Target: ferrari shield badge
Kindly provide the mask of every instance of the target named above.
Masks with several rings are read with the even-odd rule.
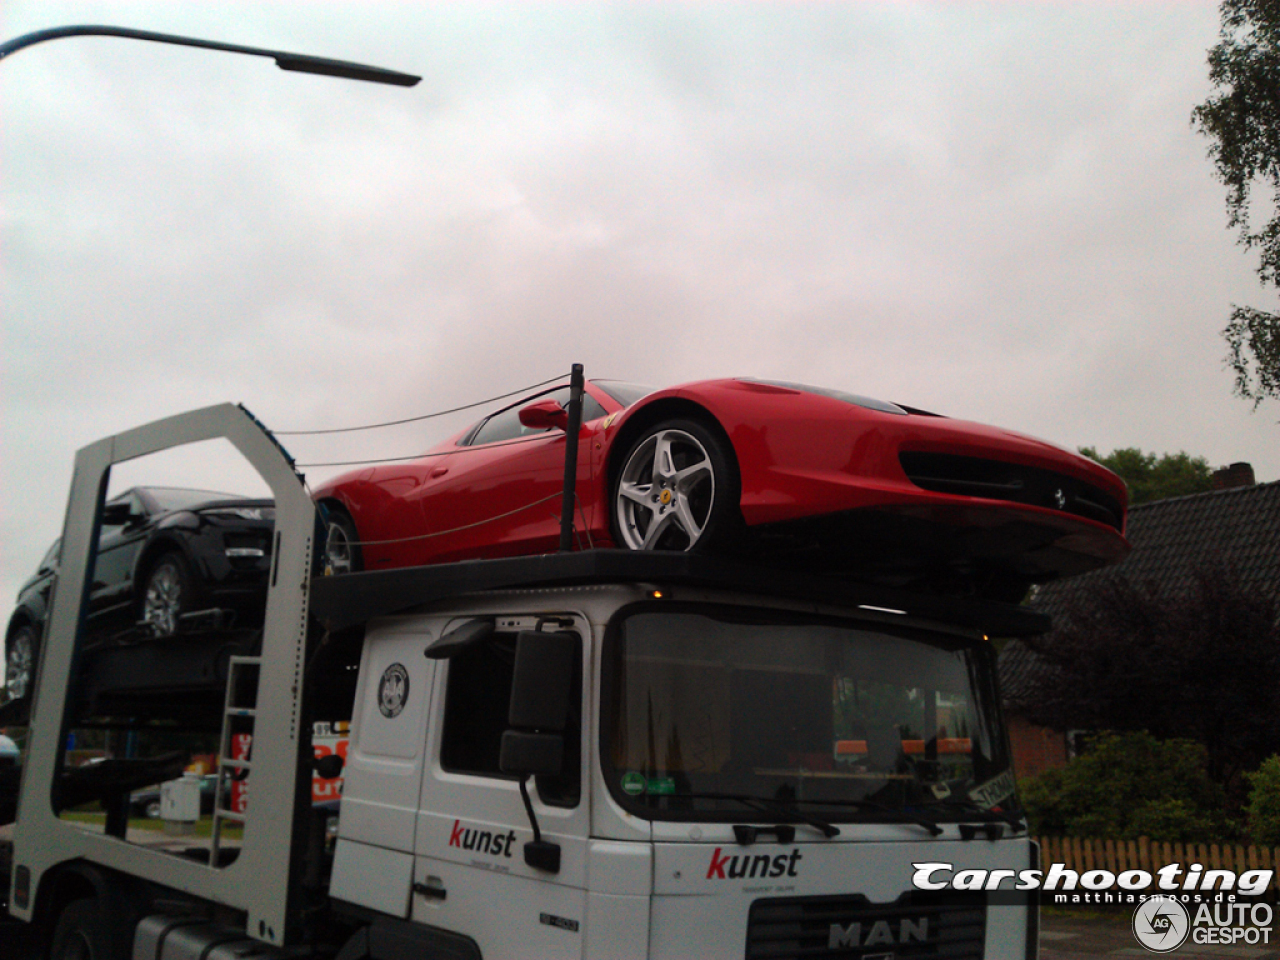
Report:
[[[385,670],[381,678],[379,688],[379,709],[383,716],[392,719],[401,713],[408,699],[410,685],[408,672],[402,664],[394,663]]]

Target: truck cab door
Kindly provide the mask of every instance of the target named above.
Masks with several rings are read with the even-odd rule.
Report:
[[[414,835],[424,764],[424,737],[437,663],[422,656],[433,636],[421,632],[415,621],[392,622],[370,629],[365,639],[347,757],[343,771],[343,795],[330,893],[333,897],[397,917],[408,916],[414,863]]]
[[[537,778],[527,786],[543,839],[560,846],[559,870],[551,871],[527,864],[524,846],[534,838],[516,779],[499,771],[501,734],[507,729],[517,631],[537,628],[533,617],[499,621],[497,631],[442,662],[437,673],[415,847],[415,879],[411,919],[473,939],[485,959],[581,958],[583,951],[587,850],[590,814],[583,785],[587,716],[581,676],[587,676],[588,626],[583,618],[574,616],[572,629],[559,619],[553,630],[574,632],[578,636],[577,675],[572,686],[561,776]]]

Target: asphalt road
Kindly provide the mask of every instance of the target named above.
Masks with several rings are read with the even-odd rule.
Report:
[[[1042,915],[1040,954],[1042,960],[1076,960],[1101,957],[1126,958],[1154,957],[1158,955],[1141,948],[1131,930],[1131,916],[1126,912],[1121,914],[1084,914],[1070,915],[1055,913]],[[1265,945],[1198,945],[1189,941],[1178,949],[1163,955],[1188,960],[1280,960],[1280,943],[1276,942],[1276,931],[1272,931],[1272,943]]]
[[[1087,919],[1083,920],[1047,916],[1042,924],[1041,960],[1076,960],[1105,957],[1133,959],[1153,955],[1140,948],[1129,930],[1128,920],[1124,918]],[[1280,957],[1280,950],[1273,945],[1265,949],[1247,946],[1198,948],[1190,944],[1166,956],[1192,960],[1197,957],[1212,960],[1275,960]],[[29,928],[5,916],[0,918],[0,960],[39,960]]]

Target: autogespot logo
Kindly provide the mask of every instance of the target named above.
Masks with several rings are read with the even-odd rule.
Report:
[[[1143,902],[1134,913],[1132,924],[1132,931],[1139,944],[1149,951],[1162,954],[1174,951],[1186,941],[1190,928],[1190,917],[1185,907],[1176,898],[1156,896]]]

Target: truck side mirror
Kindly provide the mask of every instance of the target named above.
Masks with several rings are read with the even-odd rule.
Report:
[[[497,631],[493,619],[474,619],[466,622],[444,634],[424,650],[424,656],[430,659],[449,659],[463,652],[471,646],[489,638]]]
[[[509,713],[509,725],[517,728],[562,731],[568,714],[570,689],[578,658],[579,640],[577,634],[566,632],[541,632],[525,631],[518,634]]]
[[[503,732],[499,765],[502,772],[520,775],[555,775],[561,771],[564,751],[563,732],[568,712],[570,690],[578,656],[578,637],[571,633],[526,632],[518,634],[508,718],[509,729]]]
[[[526,864],[554,873],[560,871],[560,845],[543,840],[529,796],[527,782],[530,775],[557,775],[563,767],[564,733],[573,679],[579,656],[579,639],[576,634],[561,632],[549,633],[526,631],[518,634],[508,718],[510,728],[502,736],[499,763],[501,771],[521,776],[520,791],[534,834],[534,840],[524,845]]]

